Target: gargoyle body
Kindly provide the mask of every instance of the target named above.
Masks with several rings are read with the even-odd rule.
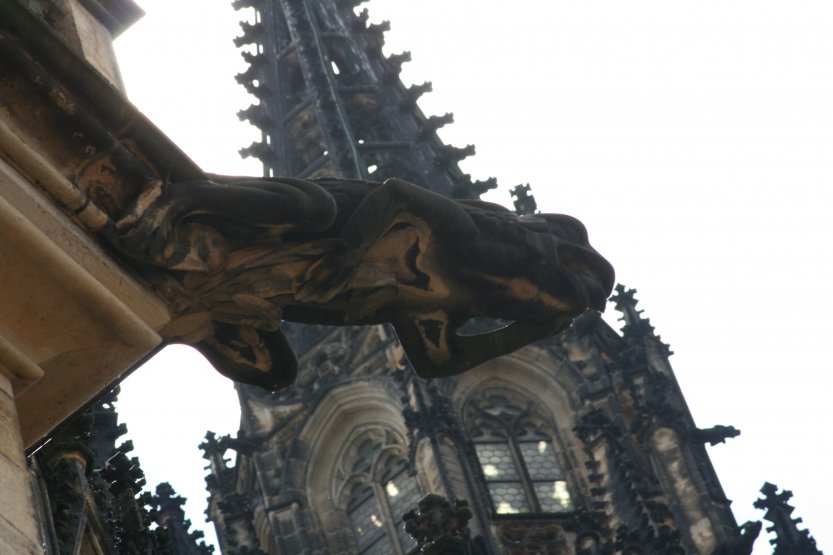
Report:
[[[732,426],[717,425],[712,427],[703,429],[699,428],[693,430],[691,434],[691,439],[696,442],[701,443],[709,443],[712,447],[725,442],[727,438],[733,438],[739,436],[741,432]]]
[[[147,189],[107,235],[112,245],[143,267],[144,273],[168,302],[174,319],[162,332],[168,341],[190,343],[203,353],[220,372],[236,380],[276,389],[293,383],[297,370],[295,356],[279,328],[280,320],[333,325],[392,323],[416,372],[423,377],[450,376],[567,328],[574,317],[588,308],[602,310],[613,285],[613,269],[589,244],[584,226],[569,216],[546,214],[520,217],[499,205],[473,200],[454,201],[398,179],[382,183],[328,179],[319,180],[234,178],[214,176],[209,179],[168,184],[158,182]],[[468,321],[481,316],[512,322],[503,328],[478,335],[465,335],[457,331]]]

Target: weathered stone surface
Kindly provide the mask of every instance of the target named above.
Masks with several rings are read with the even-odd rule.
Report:
[[[419,553],[434,554],[467,554],[466,544],[469,539],[468,523],[473,515],[466,500],[456,500],[452,503],[440,495],[430,493],[421,498],[418,503],[418,507],[410,511],[403,517],[406,532],[418,541]]]
[[[249,179],[216,177],[212,180],[151,184],[106,235],[116,248],[145,266],[145,275],[167,299],[174,319],[162,333],[169,340],[194,344],[221,372],[237,380],[274,389],[293,383],[298,369],[293,353],[277,324],[282,320],[337,325],[392,323],[417,373],[424,377],[449,376],[563,330],[588,307],[601,311],[613,285],[613,268],[589,245],[583,224],[567,216],[547,214],[520,217],[503,207],[480,201],[454,201],[395,178],[382,183],[350,180]],[[489,317],[511,321],[505,328],[470,336],[460,330],[470,318]]]
[[[36,521],[28,470],[23,455],[23,449],[14,402],[11,396],[11,383],[0,374],[0,489],[3,509],[0,518],[0,553],[40,553],[39,528]]]
[[[112,44],[113,37],[140,17],[143,11],[130,0],[108,0],[104,1],[74,0],[45,0],[36,1],[28,0],[25,4],[42,19],[69,45],[111,83],[120,89],[124,89]]]
[[[0,517],[0,553],[20,555],[40,555],[44,552],[41,546],[8,522],[5,518]]]
[[[126,372],[162,342],[157,331],[169,321],[168,308],[148,289],[128,275],[94,237],[95,232],[112,221],[108,213],[123,210],[147,181],[147,166],[158,161],[157,154],[184,158],[170,142],[131,106],[113,85],[118,76],[109,49],[110,36],[119,33],[142,12],[129,0],[50,0],[0,3],[0,96],[4,107],[0,123],[0,277],[4,286],[0,294],[0,372],[12,379],[24,445],[30,446]],[[193,163],[161,164],[185,169],[189,177]]]
[[[25,445],[30,444],[81,406],[162,341],[155,330],[168,320],[167,310],[161,302],[118,268],[97,245],[27,183],[19,172],[0,159],[0,276],[4,285],[0,293],[0,373],[6,373],[12,379]]]
[[[23,465],[22,456],[12,456],[12,447],[20,444],[20,432],[18,427],[16,411],[14,405],[14,401],[9,392],[3,391],[0,394],[0,445],[4,446],[2,452],[5,453],[9,463],[14,464]],[[0,381],[5,381],[6,384],[10,383],[0,376]]]

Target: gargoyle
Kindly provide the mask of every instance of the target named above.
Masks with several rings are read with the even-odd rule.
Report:
[[[714,550],[711,555],[751,555],[755,541],[760,533],[762,528],[762,523],[759,521],[748,521],[740,527],[738,536],[729,539],[719,544]]]
[[[703,429],[699,428],[692,430],[690,438],[697,443],[709,443],[712,447],[725,442],[727,438],[733,438],[739,436],[741,432],[732,426],[717,425],[712,427]]]
[[[454,201],[402,180],[390,179],[383,183],[329,179],[316,180],[212,177],[205,180],[171,183],[153,182],[106,235],[114,247],[138,264],[168,303],[174,319],[162,332],[167,341],[193,344],[222,373],[238,381],[275,389],[291,384],[298,373],[295,355],[279,328],[280,320],[333,325],[392,323],[417,374],[423,377],[450,376],[568,328],[573,318],[589,308],[602,311],[614,281],[612,266],[589,245],[583,224],[568,216],[548,214],[521,217],[498,205],[474,200]],[[478,336],[457,332],[469,319],[487,316],[511,322],[504,327]]]

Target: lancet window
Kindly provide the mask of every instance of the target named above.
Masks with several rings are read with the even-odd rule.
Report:
[[[511,399],[503,393],[486,392],[469,401],[466,408],[466,421],[486,486],[497,514],[539,513],[559,513],[573,510],[573,503],[566,478],[558,459],[553,428],[535,414],[530,404],[518,399]]]
[[[404,449],[388,431],[373,428],[361,434],[352,441],[342,461],[341,505],[344,509],[353,531],[356,544],[356,553],[363,555],[403,555],[415,547],[416,543],[404,530],[403,515],[415,507],[421,495],[416,477],[410,474]]]

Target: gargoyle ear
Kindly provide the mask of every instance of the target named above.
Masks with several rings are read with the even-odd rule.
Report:
[[[569,327],[572,319],[566,316],[546,322],[515,321],[500,329],[477,335],[466,336],[458,335],[456,319],[451,319],[444,313],[435,312],[430,314],[419,315],[409,319],[396,320],[393,324],[398,337],[417,375],[424,378],[448,377],[459,374],[488,360],[511,353],[528,344],[563,331]]]
[[[239,326],[214,321],[214,334],[193,345],[221,374],[235,381],[261,387],[268,390],[275,391],[292,385],[297,377],[297,360],[285,336],[280,330],[270,331],[259,330],[249,326]]]

